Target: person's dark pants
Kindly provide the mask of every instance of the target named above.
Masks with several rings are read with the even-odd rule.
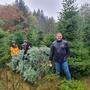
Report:
[[[67,81],[68,80],[71,80],[71,75],[69,69],[68,62],[66,61],[62,63],[55,62],[55,67],[57,76],[58,75],[60,75],[61,71],[61,69],[63,69],[66,76]]]
[[[12,59],[12,69],[14,72],[17,68],[18,64],[18,57],[17,56],[13,56]]]

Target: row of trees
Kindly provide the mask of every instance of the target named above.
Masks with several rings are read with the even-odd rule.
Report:
[[[15,3],[16,8],[17,6],[17,10],[22,11],[24,16],[31,17],[33,16],[32,20],[34,17],[34,21],[35,20],[33,24],[36,24],[37,22],[38,25],[39,31],[43,33],[50,33],[55,31],[55,21],[52,16],[51,18],[50,16],[50,18],[44,15],[43,10],[38,9],[38,11],[35,11],[35,10],[32,12],[30,12],[29,8],[26,6],[24,1],[22,0],[16,0]],[[31,22],[33,21],[28,21],[28,23]],[[29,18],[29,20],[30,20],[30,19]],[[38,30],[38,29],[37,29],[37,30]]]

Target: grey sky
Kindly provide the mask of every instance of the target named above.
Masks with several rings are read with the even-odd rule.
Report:
[[[30,6],[31,10],[35,10],[33,9],[38,10],[38,8],[43,10],[45,14],[45,15],[49,16],[53,16],[56,20],[57,18],[57,14],[59,6],[62,6],[60,5],[59,5],[59,1],[57,0],[31,0],[31,2],[29,6]],[[28,3],[28,0],[27,1]]]
[[[28,6],[29,6],[31,11],[35,10],[33,9],[37,10],[38,8],[43,10],[45,15],[48,16],[53,16],[56,21],[57,19],[58,13],[56,13],[60,11],[61,8],[62,10],[62,4],[61,6],[62,0],[24,0]],[[0,4],[9,4],[14,3],[15,0],[0,0]],[[78,4],[80,5],[86,2],[90,2],[90,0],[77,0]]]

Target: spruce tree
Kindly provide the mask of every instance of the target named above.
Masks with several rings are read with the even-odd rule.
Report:
[[[15,0],[15,4],[18,10],[22,11],[24,15],[27,15],[28,11],[28,7],[26,6],[24,1],[22,0]]]
[[[62,2],[63,6],[63,8],[62,12],[59,13],[59,18],[58,27],[58,31],[60,31],[64,36],[67,40],[72,41],[74,40],[75,36],[75,31],[76,31],[78,27],[77,22],[77,17],[78,13],[77,8],[75,4],[75,1],[77,0],[63,0],[63,4]]]

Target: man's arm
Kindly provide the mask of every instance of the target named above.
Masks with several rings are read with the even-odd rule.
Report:
[[[51,60],[52,62],[54,53],[54,48],[53,43],[50,48],[50,55],[49,60]]]
[[[70,54],[70,50],[67,42],[65,43],[66,55],[65,57],[67,58]]]

